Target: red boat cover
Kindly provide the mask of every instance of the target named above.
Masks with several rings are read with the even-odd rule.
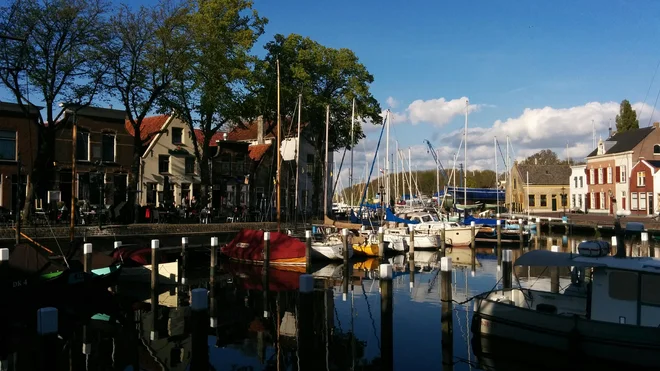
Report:
[[[119,261],[120,259],[123,261],[123,265],[127,267],[136,267],[151,264],[151,255],[152,253],[151,248],[140,248],[120,247],[122,248],[115,249],[112,254],[112,258]],[[160,257],[161,263],[166,262],[162,255]]]
[[[233,240],[221,249],[222,253],[231,258],[250,261],[258,261],[260,262],[264,260],[263,249],[264,230],[242,229]],[[270,257],[271,261],[286,259],[304,258],[306,248],[305,243],[284,233],[278,232],[271,232],[270,249]]]

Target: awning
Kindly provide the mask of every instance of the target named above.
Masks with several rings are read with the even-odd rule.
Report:
[[[526,253],[519,257],[514,263],[515,266],[539,266],[562,267],[570,266],[583,267],[590,267],[607,266],[607,265],[594,259],[593,261],[584,261],[585,259],[578,254],[568,253],[554,252],[547,250],[534,250]],[[581,260],[574,260],[580,256]]]

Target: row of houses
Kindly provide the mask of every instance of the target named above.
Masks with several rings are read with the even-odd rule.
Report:
[[[72,196],[91,205],[122,207],[128,199],[128,184],[134,152],[134,132],[123,110],[95,107],[75,107],[69,106],[56,132],[53,166],[56,174],[47,192],[34,200],[37,209],[45,203],[59,203],[69,206]],[[224,132],[218,132],[211,140],[211,156],[208,164],[211,175],[211,203],[214,210],[231,212],[234,208],[241,206],[267,213],[273,204],[274,180],[276,176],[276,125],[260,119]],[[192,131],[186,123],[169,114],[144,118],[140,134],[145,144],[140,165],[138,199],[140,205],[162,206],[167,196],[177,205],[190,204],[192,200],[201,198],[200,165],[195,157],[194,141],[201,141],[203,134],[198,130]],[[0,102],[0,206],[12,210],[17,206],[19,189],[23,192],[23,185],[28,182],[39,147],[38,106],[27,116],[17,104]],[[310,211],[312,202],[312,176],[316,170],[315,148],[304,140],[300,144],[300,165],[298,210]],[[283,209],[294,209],[296,164],[289,161],[282,164],[281,187]],[[75,148],[75,174],[72,170],[74,154],[73,136],[74,119],[77,129]],[[19,158],[22,166],[19,179]],[[71,190],[74,179],[77,187]]]
[[[559,165],[513,164],[506,189],[506,203],[514,211],[549,212],[577,211],[612,215],[618,210],[630,211],[631,215],[651,215],[659,211],[660,205],[660,124],[656,123],[651,126],[619,133],[610,131],[607,139],[599,141],[596,148],[586,157],[586,163],[572,166],[565,164]]]

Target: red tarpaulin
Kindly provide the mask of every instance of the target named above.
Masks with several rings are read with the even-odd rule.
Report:
[[[264,258],[263,250],[264,236],[264,231],[260,230],[242,229],[233,240],[221,249],[221,252],[227,256],[234,259],[255,262],[263,262]],[[273,263],[282,262],[280,263],[305,264],[305,252],[306,248],[305,243],[284,233],[276,232],[270,232],[270,261]]]

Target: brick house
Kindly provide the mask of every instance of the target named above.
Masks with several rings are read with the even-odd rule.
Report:
[[[68,206],[72,196],[93,206],[103,205],[113,207],[114,212],[124,212],[127,197],[128,177],[134,152],[132,136],[125,129],[125,111],[105,108],[68,105],[63,119],[60,123],[55,142],[55,152],[54,157],[57,176],[52,187],[52,191],[59,191],[61,200]],[[72,132],[74,120],[77,127],[77,137],[75,149],[76,161],[76,173],[72,174]],[[72,182],[75,176],[76,188],[72,195]]]
[[[660,129],[658,123],[652,126],[628,131],[621,133],[611,133],[606,140],[600,140],[596,148],[587,157],[587,208],[589,213],[599,213],[612,214],[614,210],[613,200],[616,203],[616,207],[620,209],[629,210],[631,201],[629,193],[629,184],[630,172],[633,166],[641,157],[649,159],[660,159]]]
[[[18,206],[22,207],[25,200],[25,192],[21,198],[21,204],[17,205],[19,184],[25,187],[31,173],[38,149],[39,128],[38,123],[39,111],[42,107],[31,106],[27,115],[21,108],[19,104],[0,102],[0,206],[13,211]],[[19,158],[22,166],[20,184],[18,173]]]
[[[642,157],[632,168],[629,180],[630,208],[631,215],[651,215],[658,210],[654,207],[659,200],[654,196],[658,194],[657,190],[660,186],[656,181],[658,170],[660,170],[660,160],[646,160]]]
[[[531,212],[563,212],[569,208],[568,201],[568,196],[570,192],[570,182],[571,170],[570,166],[566,164],[558,165],[533,165],[520,164],[516,161],[512,167],[510,177],[510,184],[507,185],[506,196],[506,203],[512,205],[512,211],[516,212],[520,212],[528,210]]]

